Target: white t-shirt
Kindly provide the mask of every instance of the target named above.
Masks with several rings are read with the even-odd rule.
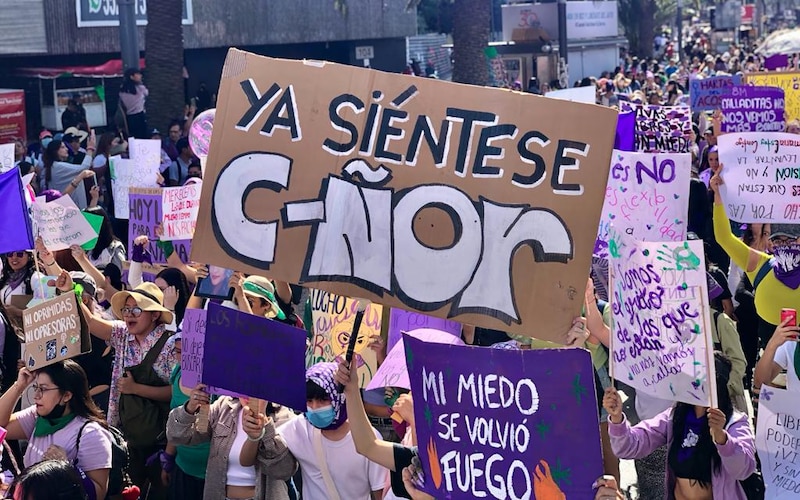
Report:
[[[383,490],[387,473],[387,469],[365,458],[357,452],[350,432],[340,441],[331,441],[322,435],[322,446],[329,473],[341,499],[356,500],[369,500],[371,492]],[[314,444],[314,427],[301,415],[281,425],[277,430],[300,465],[303,483],[303,496],[305,500],[327,500],[329,496],[321,471],[317,464],[317,456]],[[373,428],[376,437],[381,439],[380,433]]]
[[[800,392],[800,380],[795,370],[794,361],[795,351],[797,348],[797,342],[789,340],[780,346],[776,351],[773,361],[787,371],[786,380],[787,390]]]

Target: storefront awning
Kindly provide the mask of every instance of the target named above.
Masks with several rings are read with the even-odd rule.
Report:
[[[62,77],[103,78],[121,77],[124,72],[121,59],[112,59],[101,65],[95,66],[73,66],[51,67],[39,67],[19,68],[14,72],[20,76],[24,76],[42,79],[54,79]],[[145,68],[145,59],[140,59],[139,68]]]

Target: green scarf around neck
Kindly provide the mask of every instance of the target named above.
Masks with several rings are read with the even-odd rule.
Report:
[[[34,434],[33,432],[34,437],[42,437],[54,434],[56,432],[62,429],[72,421],[77,416],[73,412],[58,418],[52,419],[48,419],[42,416],[38,416],[35,423]]]

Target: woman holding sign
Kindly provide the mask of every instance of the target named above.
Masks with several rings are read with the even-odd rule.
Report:
[[[87,475],[84,485],[91,498],[104,499],[108,487],[109,473],[112,462],[112,438],[103,415],[90,396],[86,374],[78,364],[70,359],[42,367],[34,373],[25,368],[20,369],[18,380],[0,399],[0,425],[8,430],[7,439],[28,439],[28,445],[25,455],[25,463],[31,465],[49,459],[67,460]],[[12,413],[17,402],[30,385],[33,389],[35,405],[20,411]]]
[[[209,406],[207,425],[202,426],[196,417],[202,405],[209,405],[210,396],[201,383],[192,392],[186,404],[171,410],[167,426],[167,435],[170,442],[183,445],[193,445],[206,442],[211,442],[203,498],[207,500],[234,499],[275,500],[290,499],[286,482],[297,470],[297,463],[282,438],[275,433],[276,425],[292,418],[291,411],[282,407],[274,407],[261,400],[223,396]]]
[[[747,496],[740,483],[750,477],[756,470],[754,436],[746,414],[735,411],[727,387],[731,371],[731,363],[721,352],[715,352],[716,382],[719,408],[709,408],[680,402],[651,419],[645,420],[633,427],[629,425],[622,410],[622,401],[616,389],[608,388],[605,393],[603,403],[609,414],[609,431],[612,447],[616,455],[624,459],[635,459],[644,457],[666,444],[668,448],[666,478],[668,499],[716,500],[746,500]]]

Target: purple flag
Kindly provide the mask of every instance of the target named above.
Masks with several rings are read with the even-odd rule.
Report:
[[[582,349],[509,350],[425,343],[406,334],[403,339],[412,389],[420,459],[425,475],[424,490],[435,498],[470,499],[482,496],[493,498],[522,498],[533,492],[533,498],[593,499],[592,484],[603,473],[597,405],[592,362],[589,352]]]
[[[249,396],[277,403],[299,411],[306,411],[305,366],[306,332],[296,327],[210,303],[209,304],[203,353],[202,378],[206,384]]]
[[[784,54],[776,54],[766,58],[764,64],[765,69],[770,70],[782,69],[787,67],[789,63],[788,55]]]
[[[24,194],[22,180],[18,169],[14,168],[0,175],[0,209],[4,222],[3,229],[0,233],[0,253],[31,249],[35,246],[32,232],[32,224]]]
[[[636,115],[633,111],[627,112],[619,112],[615,140],[615,144],[614,149],[625,151],[635,151],[635,135],[634,135]]]
[[[728,133],[733,132],[782,132],[785,128],[784,108],[785,108],[784,89],[776,87],[741,85],[733,87],[730,95],[724,96],[721,100],[721,110],[723,115],[722,132]]]

